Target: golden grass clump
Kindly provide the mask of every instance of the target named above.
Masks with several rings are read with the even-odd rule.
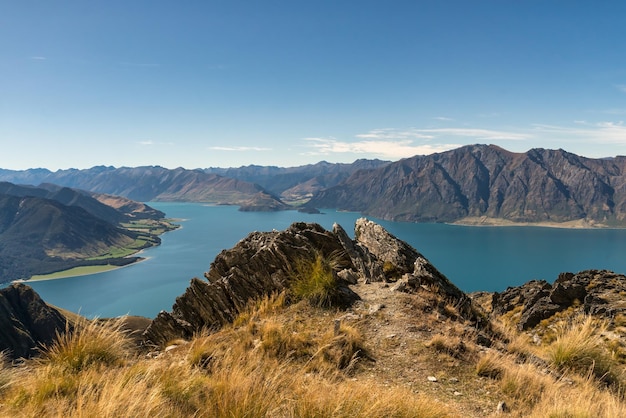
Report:
[[[349,325],[341,324],[338,333],[330,330],[320,337],[319,348],[309,362],[310,368],[317,370],[333,371],[336,370],[345,370],[351,373],[359,360],[370,357],[361,334],[357,329]]]
[[[270,320],[265,320],[260,327],[260,347],[263,352],[272,357],[281,358],[305,358],[309,356],[313,345],[313,342],[310,334],[304,330],[300,332],[293,332],[283,324]]]
[[[122,365],[125,359],[127,349],[130,345],[130,341],[127,336],[122,330],[123,324],[123,317],[113,322],[101,322],[97,320],[90,321],[85,319],[78,320],[71,329],[67,326],[65,332],[57,335],[57,340],[44,351],[43,362],[74,371],[79,371],[90,366],[107,366]]]
[[[296,300],[307,300],[312,306],[322,308],[328,308],[341,305],[341,295],[339,287],[334,271],[340,262],[339,255],[332,255],[326,258],[321,254],[316,254],[314,260],[302,260],[296,264],[295,270],[293,273],[294,279],[291,286],[291,292]]]
[[[510,364],[502,366],[503,372],[500,381],[500,387],[503,393],[513,399],[518,403],[526,407],[531,407],[541,400],[546,389],[554,384],[552,377],[541,373],[534,365],[528,364]]]
[[[242,310],[234,320],[232,325],[235,327],[239,327],[254,321],[278,314],[285,308],[287,297],[286,292],[281,292],[264,296],[257,300],[250,302],[246,308]]]
[[[621,378],[617,363],[612,357],[602,337],[602,333],[606,331],[607,326],[606,322],[597,320],[590,316],[577,317],[570,325],[557,329],[556,339],[547,349],[547,356],[549,361],[554,367],[563,372],[572,371],[582,375],[590,374],[608,384],[618,384]]]
[[[503,359],[501,355],[493,351],[489,351],[480,357],[476,364],[475,369],[477,375],[482,377],[486,377],[494,379],[499,379],[502,375],[504,371],[504,363]]]
[[[455,358],[463,358],[468,352],[468,348],[461,338],[455,335],[435,334],[426,345],[431,348],[440,353],[444,353]]]
[[[547,387],[542,398],[526,416],[533,418],[560,418],[564,417],[581,418],[613,418],[626,416],[626,407],[621,394],[617,394],[602,388],[594,377],[583,378],[578,377],[570,381],[558,381]]]

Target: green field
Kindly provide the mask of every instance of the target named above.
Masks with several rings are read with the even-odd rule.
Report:
[[[28,281],[45,280],[56,279],[86,275],[103,272],[115,269],[121,267],[108,264],[107,265],[87,266],[76,267],[71,269],[44,275],[36,275],[31,277]]]
[[[124,228],[140,233],[137,237],[134,242],[124,247],[110,247],[107,253],[101,254],[99,256],[87,258],[86,260],[102,260],[123,258],[134,254],[143,249],[158,245],[159,241],[157,236],[165,232],[173,230],[179,227],[179,225],[174,224],[169,220],[152,220],[146,219],[127,223],[120,225]],[[121,267],[121,266],[110,264],[105,265],[83,266],[73,268],[49,274],[39,275],[32,276],[29,280],[46,280],[80,276],[103,272]]]

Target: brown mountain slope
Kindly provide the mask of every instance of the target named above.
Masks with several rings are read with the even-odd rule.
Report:
[[[515,222],[563,222],[579,220],[610,225],[626,225],[626,156],[609,159],[589,159],[561,150],[534,149],[524,153],[513,153],[492,145],[473,145],[442,153],[405,159],[375,170],[357,172],[341,184],[316,194],[306,206],[331,207],[361,212],[388,220],[424,222],[452,222],[470,218],[482,217],[508,220]]]

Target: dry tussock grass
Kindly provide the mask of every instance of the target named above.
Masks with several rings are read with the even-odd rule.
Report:
[[[407,417],[450,417],[454,416],[444,404],[404,389],[384,387],[374,379],[368,381],[352,380],[348,375],[358,369],[358,362],[366,353],[362,336],[356,327],[346,324],[334,329],[332,316],[315,316],[310,305],[306,302],[286,307],[282,295],[274,295],[258,302],[238,318],[237,324],[212,335],[198,335],[191,341],[152,358],[137,355],[117,323],[103,324],[96,321],[85,321],[77,325],[74,332],[60,335],[57,342],[45,350],[41,359],[28,361],[22,367],[0,367],[0,388],[0,416],[13,417],[132,417],[347,417],[370,416]]]
[[[577,373],[584,376],[590,374],[601,381],[613,385],[622,385],[623,369],[613,357],[602,336],[606,331],[608,325],[606,321],[599,321],[590,316],[575,317],[569,325],[559,327],[556,332],[556,338],[547,349],[547,357],[551,364],[560,371]]]
[[[501,351],[490,350],[478,359],[475,372],[480,376],[495,381],[503,399],[512,408],[511,417],[617,417],[626,416],[626,404],[623,391],[623,381],[624,367],[612,355],[603,336],[607,329],[607,322],[584,316],[561,317],[553,324],[543,324],[550,327],[551,338],[541,346],[534,344],[528,334],[515,332],[505,323],[498,324],[502,333],[508,335],[508,340]]]
[[[117,322],[82,321],[77,323],[74,332],[60,335],[58,341],[45,350],[41,358],[13,367],[0,360],[0,417],[182,417],[434,417],[489,416],[485,409],[472,407],[477,401],[494,409],[499,399],[509,404],[511,417],[609,417],[626,416],[626,406],[621,389],[621,379],[607,381],[606,372],[596,373],[596,366],[608,352],[602,337],[604,325],[588,318],[582,318],[555,332],[555,341],[543,346],[533,345],[528,335],[501,328],[508,340],[489,349],[481,349],[465,338],[471,338],[465,325],[446,318],[439,321],[439,328],[415,354],[406,346],[404,356],[414,356],[412,361],[398,364],[425,363],[441,381],[433,384],[420,375],[421,387],[389,383],[388,375],[373,373],[371,357],[380,353],[381,347],[370,347],[364,338],[359,320],[345,321],[335,328],[335,313],[313,307],[306,301],[287,306],[284,294],[270,295],[250,305],[233,324],[216,333],[200,333],[191,340],[153,358],[138,354]],[[615,376],[621,376],[624,365],[613,361],[608,370]],[[380,322],[391,321],[391,314],[385,313]],[[450,359],[454,365],[447,369],[443,360]],[[459,390],[463,396],[455,396],[447,389]],[[449,383],[450,372],[458,377],[454,383]],[[476,392],[481,387],[487,391],[481,395]]]

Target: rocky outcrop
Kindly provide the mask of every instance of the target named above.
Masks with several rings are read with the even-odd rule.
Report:
[[[37,349],[53,342],[57,334],[65,331],[67,320],[58,310],[46,304],[31,287],[21,284],[13,284],[8,287],[0,290],[0,351],[5,351],[9,357],[13,359],[30,357],[37,353]]]
[[[626,313],[626,301],[622,296],[626,290],[626,276],[605,270],[586,270],[576,274],[570,273],[561,273],[552,285],[545,281],[531,281],[521,286],[507,288],[503,293],[494,293],[492,297],[492,312],[496,315],[501,315],[511,311],[517,307],[521,307],[521,315],[517,326],[521,330],[533,328],[543,320],[552,316],[573,306],[588,314],[603,316],[610,319],[619,313]]]
[[[318,255],[332,259],[344,306],[359,298],[348,286],[353,282],[391,281],[401,285],[397,290],[410,292],[422,287],[442,293],[446,298],[452,298],[461,306],[470,302],[465,295],[419,253],[410,246],[391,235],[379,225],[365,219],[358,219],[355,228],[355,240],[351,239],[342,227],[336,224],[331,232],[317,224],[305,223],[294,223],[284,231],[256,232],[250,234],[231,249],[223,251],[218,255],[205,275],[205,280],[193,279],[185,293],[177,298],[171,312],[161,311],[145,332],[146,340],[150,343],[160,345],[177,338],[189,338],[195,333],[202,330],[213,331],[232,321],[236,316],[252,299],[288,289],[302,263],[313,260]]]

